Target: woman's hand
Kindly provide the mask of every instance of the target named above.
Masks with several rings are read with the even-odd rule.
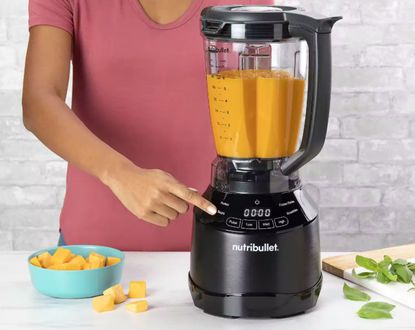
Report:
[[[142,169],[131,162],[127,162],[117,169],[113,173],[107,174],[107,178],[102,181],[109,186],[109,187],[127,209],[139,218],[156,225],[162,226],[166,226],[179,215],[187,212],[190,204],[195,206],[212,215],[216,213],[216,207],[211,203],[200,195],[194,190],[187,187],[179,182],[170,174],[158,169]]]

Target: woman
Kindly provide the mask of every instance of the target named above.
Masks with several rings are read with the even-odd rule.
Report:
[[[126,250],[189,250],[192,219],[189,204],[215,215],[216,207],[197,192],[204,189],[209,182],[210,164],[215,155],[210,129],[205,82],[204,57],[199,25],[199,14],[203,7],[224,4],[224,1],[204,0],[30,0],[29,9],[30,37],[26,62],[23,98],[24,125],[49,148],[68,162],[67,188],[60,220],[61,233],[66,244],[81,243],[107,245]],[[65,104],[71,59],[73,63],[73,91],[72,110]],[[237,4],[250,4],[257,0],[247,1],[231,1]],[[273,3],[267,0],[258,2],[264,4]]]

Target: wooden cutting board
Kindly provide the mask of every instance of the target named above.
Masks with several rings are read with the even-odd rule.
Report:
[[[331,257],[323,259],[323,270],[327,272],[352,282],[384,296],[409,307],[415,310],[415,291],[408,292],[408,289],[412,287],[410,284],[396,283],[383,284],[378,282],[374,279],[357,279],[352,276],[352,271],[355,267],[357,272],[365,271],[364,269],[357,266],[355,262],[355,258],[357,254],[374,259],[378,261],[382,260],[384,255],[388,255],[393,259],[402,258],[415,263],[415,244],[409,244],[394,247],[355,253]]]

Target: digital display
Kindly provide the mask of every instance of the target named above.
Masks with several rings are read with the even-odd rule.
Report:
[[[246,208],[248,209],[244,209],[244,211],[243,215],[245,218],[250,217],[270,217],[271,215],[271,209],[269,208]]]

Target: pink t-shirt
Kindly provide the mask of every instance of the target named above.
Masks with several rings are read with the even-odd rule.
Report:
[[[66,30],[73,36],[74,43],[73,60],[73,94],[72,109],[93,133],[141,167],[148,168],[158,168],[168,172],[188,186],[204,191],[210,181],[210,165],[215,156],[215,151],[211,132],[205,81],[205,64],[202,38],[200,34],[199,19],[201,10],[206,6],[231,4],[271,4],[272,0],[227,0],[195,0],[183,16],[174,22],[166,25],[159,25],[149,18],[137,0],[30,0],[29,11],[29,26],[50,25]],[[192,219],[192,212],[183,215],[166,228],[161,228],[138,219],[125,208],[110,190],[94,177],[69,164],[67,175],[67,188],[60,220],[61,228],[66,244],[94,244],[110,246],[124,250],[188,250],[190,246]]]

